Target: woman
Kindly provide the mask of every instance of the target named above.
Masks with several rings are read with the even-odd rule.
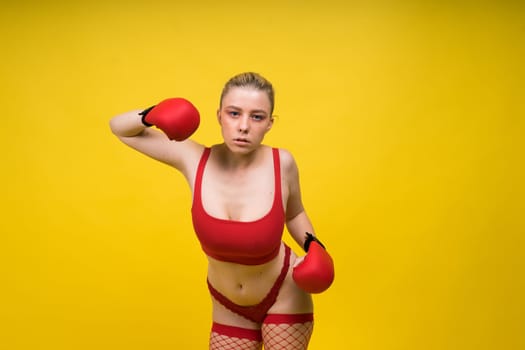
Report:
[[[217,115],[224,141],[209,148],[189,139],[179,142],[171,141],[161,132],[151,129],[147,118],[149,110],[133,111],[114,117],[110,123],[112,131],[121,141],[140,152],[176,168],[184,175],[193,193],[192,216],[195,230],[208,259],[208,284],[212,301],[212,329],[210,337],[210,349],[261,349],[264,343],[265,349],[306,349],[313,330],[313,305],[311,295],[297,286],[292,277],[292,269],[302,261],[282,241],[284,224],[299,246],[303,246],[306,239],[317,241],[312,235],[306,236],[305,232],[313,232],[313,227],[303,207],[296,164],[291,154],[285,150],[272,148],[262,144],[264,137],[273,126],[274,92],[271,83],[257,73],[244,73],[231,78],[224,86]]]

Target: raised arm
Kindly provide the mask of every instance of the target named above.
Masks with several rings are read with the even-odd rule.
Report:
[[[152,158],[174,167],[180,171],[190,180],[192,175],[192,171],[202,154],[203,146],[189,139],[182,141],[173,141],[169,139],[165,133],[153,127],[149,127],[144,124],[142,119],[141,110],[133,110],[113,117],[110,121],[110,126],[111,130],[123,143],[140,152]]]

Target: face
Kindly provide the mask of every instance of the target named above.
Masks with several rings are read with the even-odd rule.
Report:
[[[269,98],[265,92],[249,87],[235,87],[230,89],[223,98],[221,107],[217,113],[225,144],[234,152],[239,153],[248,153],[258,147],[262,142],[266,133],[270,130],[273,124],[273,119],[270,113],[271,107]]]

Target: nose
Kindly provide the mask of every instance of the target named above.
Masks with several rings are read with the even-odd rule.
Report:
[[[247,133],[249,129],[249,120],[248,116],[244,115],[239,118],[239,125],[238,123],[239,132],[243,133]]]

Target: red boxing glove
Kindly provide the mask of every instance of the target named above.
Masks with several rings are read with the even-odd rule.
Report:
[[[153,125],[162,130],[167,135],[170,140],[183,141],[192,135],[197,129],[200,123],[200,116],[199,112],[193,104],[184,98],[169,98],[139,113],[142,117],[142,122],[148,127]]]
[[[334,280],[335,274],[333,260],[320,242],[312,235],[307,232],[307,239],[305,243],[305,249],[307,253],[302,262],[293,269],[293,273],[292,275],[295,282],[299,287],[309,293],[320,293],[328,289]]]

